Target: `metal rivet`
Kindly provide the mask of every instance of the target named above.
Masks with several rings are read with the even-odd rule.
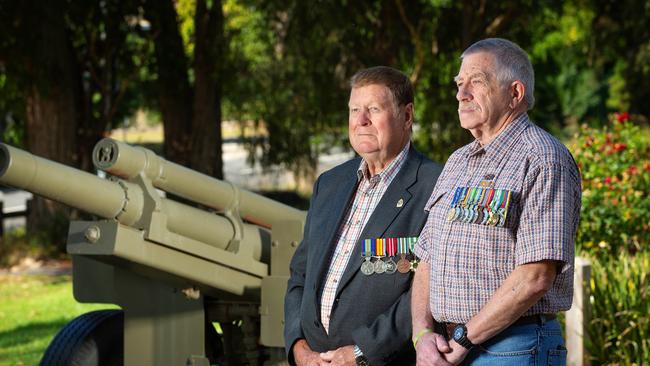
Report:
[[[87,228],[84,235],[87,240],[91,243],[95,243],[99,240],[101,236],[101,233],[100,228],[94,225]]]
[[[188,299],[197,300],[200,298],[200,290],[195,287],[190,287],[186,288],[181,290],[181,291]]]

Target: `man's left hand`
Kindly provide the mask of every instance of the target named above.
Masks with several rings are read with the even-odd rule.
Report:
[[[465,358],[470,351],[453,340],[450,340],[449,345],[452,350],[450,353],[443,354],[448,362],[454,365],[460,364]]]
[[[356,362],[354,352],[354,346],[350,345],[351,346],[344,346],[334,350],[326,352],[320,354],[321,360],[328,362],[332,365],[351,366],[355,366]]]

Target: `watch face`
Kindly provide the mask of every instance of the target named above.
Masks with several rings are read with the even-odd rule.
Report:
[[[462,327],[458,326],[454,329],[453,336],[454,340],[458,340],[462,338],[464,333],[464,329]]]

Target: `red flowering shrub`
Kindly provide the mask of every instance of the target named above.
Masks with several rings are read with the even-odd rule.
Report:
[[[610,125],[600,130],[584,125],[568,145],[581,171],[583,190],[581,220],[578,233],[577,246],[594,254],[603,253],[614,253],[621,249],[631,252],[650,249],[650,173],[650,129],[635,126],[628,112],[612,114]]]

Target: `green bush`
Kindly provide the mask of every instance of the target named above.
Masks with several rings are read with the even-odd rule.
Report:
[[[583,188],[581,218],[576,242],[579,249],[584,249],[591,253],[610,254],[616,255],[620,249],[632,253],[646,249],[650,235],[650,158],[650,130],[634,124],[627,113],[613,114],[610,123],[601,129],[593,128],[583,125],[578,133],[568,145],[581,171]]]
[[[618,256],[592,256],[582,253],[592,261],[592,271],[590,287],[591,321],[587,330],[587,339],[586,346],[593,363],[599,365],[642,365],[650,363],[650,252],[644,251],[632,256],[622,251]]]

